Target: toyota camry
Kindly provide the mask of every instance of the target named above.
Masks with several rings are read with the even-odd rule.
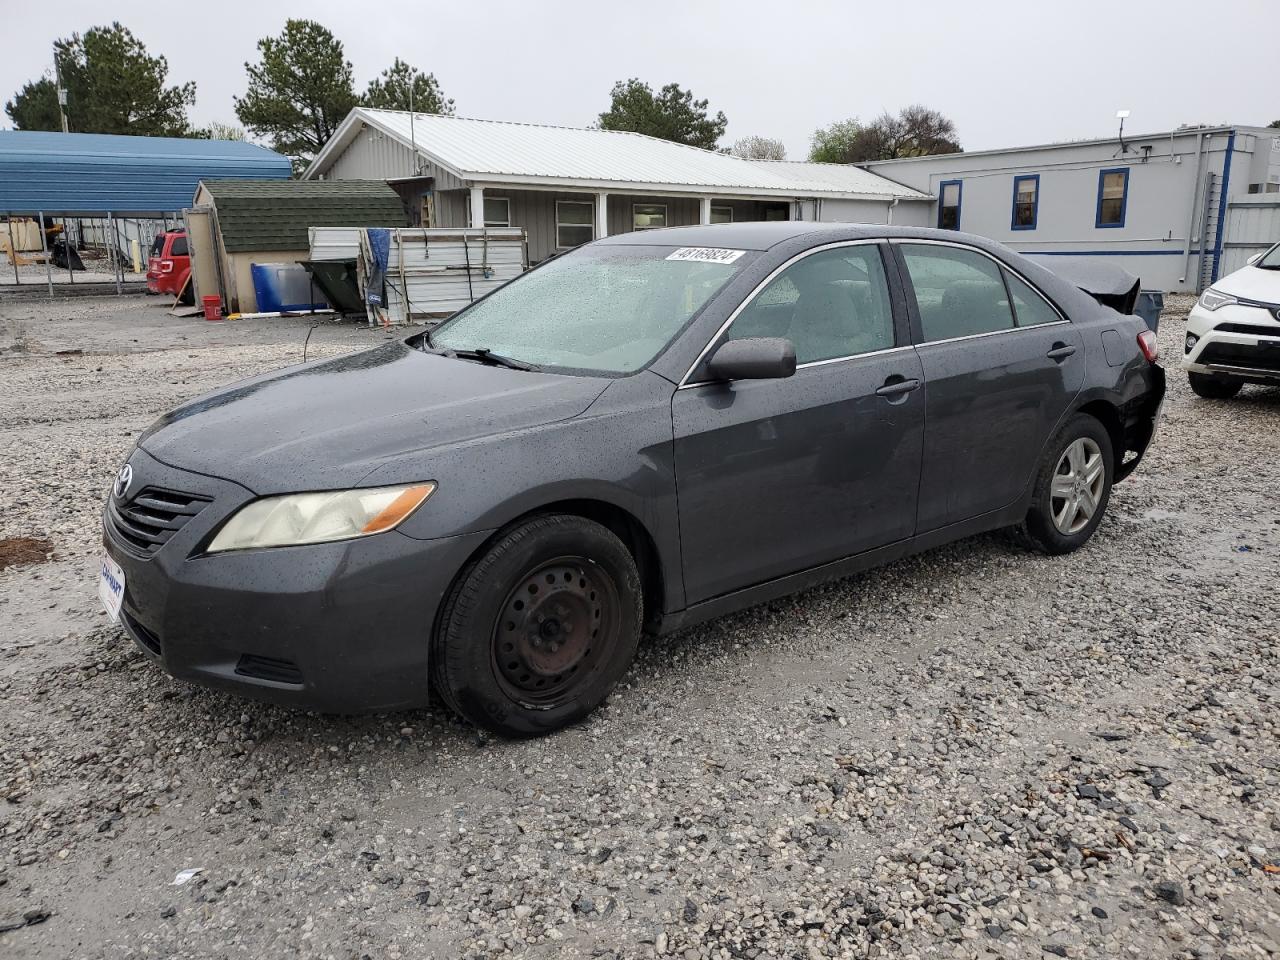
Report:
[[[1138,317],[1121,315],[1004,246],[967,234],[919,229],[787,222],[660,229],[599,239],[531,270],[429,331],[352,355],[308,363],[238,383],[172,410],[143,433],[107,497],[100,597],[143,652],[175,677],[306,708],[342,712],[420,707],[434,694],[468,721],[510,737],[547,733],[590,714],[621,678],[645,633],[666,632],[982,531],[1015,526],[1034,549],[1058,555],[1083,547],[1101,523],[1113,484],[1132,473],[1153,435],[1165,387],[1153,336]]]

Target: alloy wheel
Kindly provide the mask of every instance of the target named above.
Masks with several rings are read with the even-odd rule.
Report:
[[[1088,525],[1097,511],[1103,495],[1105,483],[1105,463],[1100,446],[1090,437],[1081,437],[1070,443],[1058,461],[1050,487],[1050,510],[1055,527],[1062,534],[1070,536],[1078,533]]]

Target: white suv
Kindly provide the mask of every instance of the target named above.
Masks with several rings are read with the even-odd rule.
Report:
[[[1191,389],[1201,397],[1223,399],[1233,397],[1245,383],[1280,385],[1280,247],[1279,243],[1263,253],[1251,257],[1245,267],[1226,276],[1204,291],[1189,315],[1182,366],[1188,372]]]

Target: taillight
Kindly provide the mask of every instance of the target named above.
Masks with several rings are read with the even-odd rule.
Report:
[[[1145,330],[1137,335],[1137,342],[1140,349],[1145,358],[1151,363],[1155,363],[1158,358],[1158,347],[1156,334],[1150,330]]]
[[[166,259],[161,259],[159,264],[161,272],[167,273],[173,271],[174,264],[172,260],[165,258]]]

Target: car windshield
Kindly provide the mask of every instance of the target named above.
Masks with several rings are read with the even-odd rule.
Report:
[[[1264,254],[1254,265],[1259,268],[1273,270],[1280,270],[1280,244],[1277,244]]]
[[[622,245],[593,245],[558,258],[511,282],[444,323],[431,334],[431,345],[438,349],[479,350],[537,366],[619,374],[635,371],[647,365],[753,255],[739,250]]]

